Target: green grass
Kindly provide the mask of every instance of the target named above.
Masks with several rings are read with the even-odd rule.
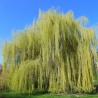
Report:
[[[14,92],[10,92],[7,91],[3,92],[2,91],[2,95],[0,91],[0,98],[98,98],[98,94],[91,94],[93,95],[89,94],[80,94],[82,95],[77,94],[63,95],[59,95],[47,93],[38,93],[30,95],[24,94]]]

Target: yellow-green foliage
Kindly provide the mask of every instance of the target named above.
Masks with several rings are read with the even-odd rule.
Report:
[[[66,14],[56,12],[58,11],[53,10],[49,10],[49,11],[45,13],[41,12],[37,21],[35,22],[34,22],[33,26],[22,31],[17,32],[19,33],[14,34],[12,41],[9,42],[4,44],[3,51],[3,69],[4,73],[10,72],[9,73],[9,78],[8,80],[9,88],[20,92],[27,92],[31,93],[34,89],[41,90],[46,90],[51,92],[62,93],[70,91],[85,92],[90,92],[93,88],[93,80],[94,68],[94,64],[96,57],[95,43],[94,34],[94,30],[91,28],[86,28],[82,26],[80,22],[76,19],[74,19],[73,13],[69,12]],[[83,18],[81,19],[83,23]],[[84,21],[85,23],[85,19],[84,17]]]
[[[8,74],[2,73],[0,73],[0,90],[7,89],[8,89],[8,81],[7,81],[9,77],[8,78]]]

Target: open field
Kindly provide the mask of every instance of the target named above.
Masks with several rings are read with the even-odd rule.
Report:
[[[98,98],[98,94],[77,94],[63,95],[59,95],[47,93],[36,93],[32,95],[22,94],[14,92],[10,92],[6,91],[7,92],[2,92],[2,95],[0,91],[0,98]]]

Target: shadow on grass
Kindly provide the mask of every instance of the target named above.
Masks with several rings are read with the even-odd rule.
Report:
[[[81,98],[98,98],[98,94],[91,93],[87,94],[82,94],[84,93],[79,94],[81,93],[69,94],[64,95],[62,94],[57,95],[59,94],[53,94],[46,91],[33,91],[32,94],[28,94],[20,93],[9,91],[3,91],[1,95],[1,91],[0,94],[0,98],[78,98],[76,97]]]
[[[38,98],[38,96],[41,96],[46,94],[46,95],[50,93],[46,91],[33,91],[32,94],[20,93],[9,91],[5,91],[1,92],[0,90],[0,98],[33,98],[37,97]]]
[[[33,91],[32,94],[33,95],[37,96],[40,95],[49,94],[49,92],[47,91]]]

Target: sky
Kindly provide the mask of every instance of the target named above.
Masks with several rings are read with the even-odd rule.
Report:
[[[86,16],[89,20],[89,22],[90,26],[94,26],[94,25],[98,24],[98,0],[0,0],[0,63],[2,63],[2,53],[1,49],[4,41],[8,41],[11,40],[11,36],[12,32],[23,29],[27,26],[31,25],[33,21],[33,20],[38,18],[39,9],[46,11],[51,8],[54,7],[54,8],[60,10],[58,11],[63,11],[65,13],[69,11],[73,11],[75,19],[81,16]],[[97,33],[96,31],[96,35],[98,35]]]

